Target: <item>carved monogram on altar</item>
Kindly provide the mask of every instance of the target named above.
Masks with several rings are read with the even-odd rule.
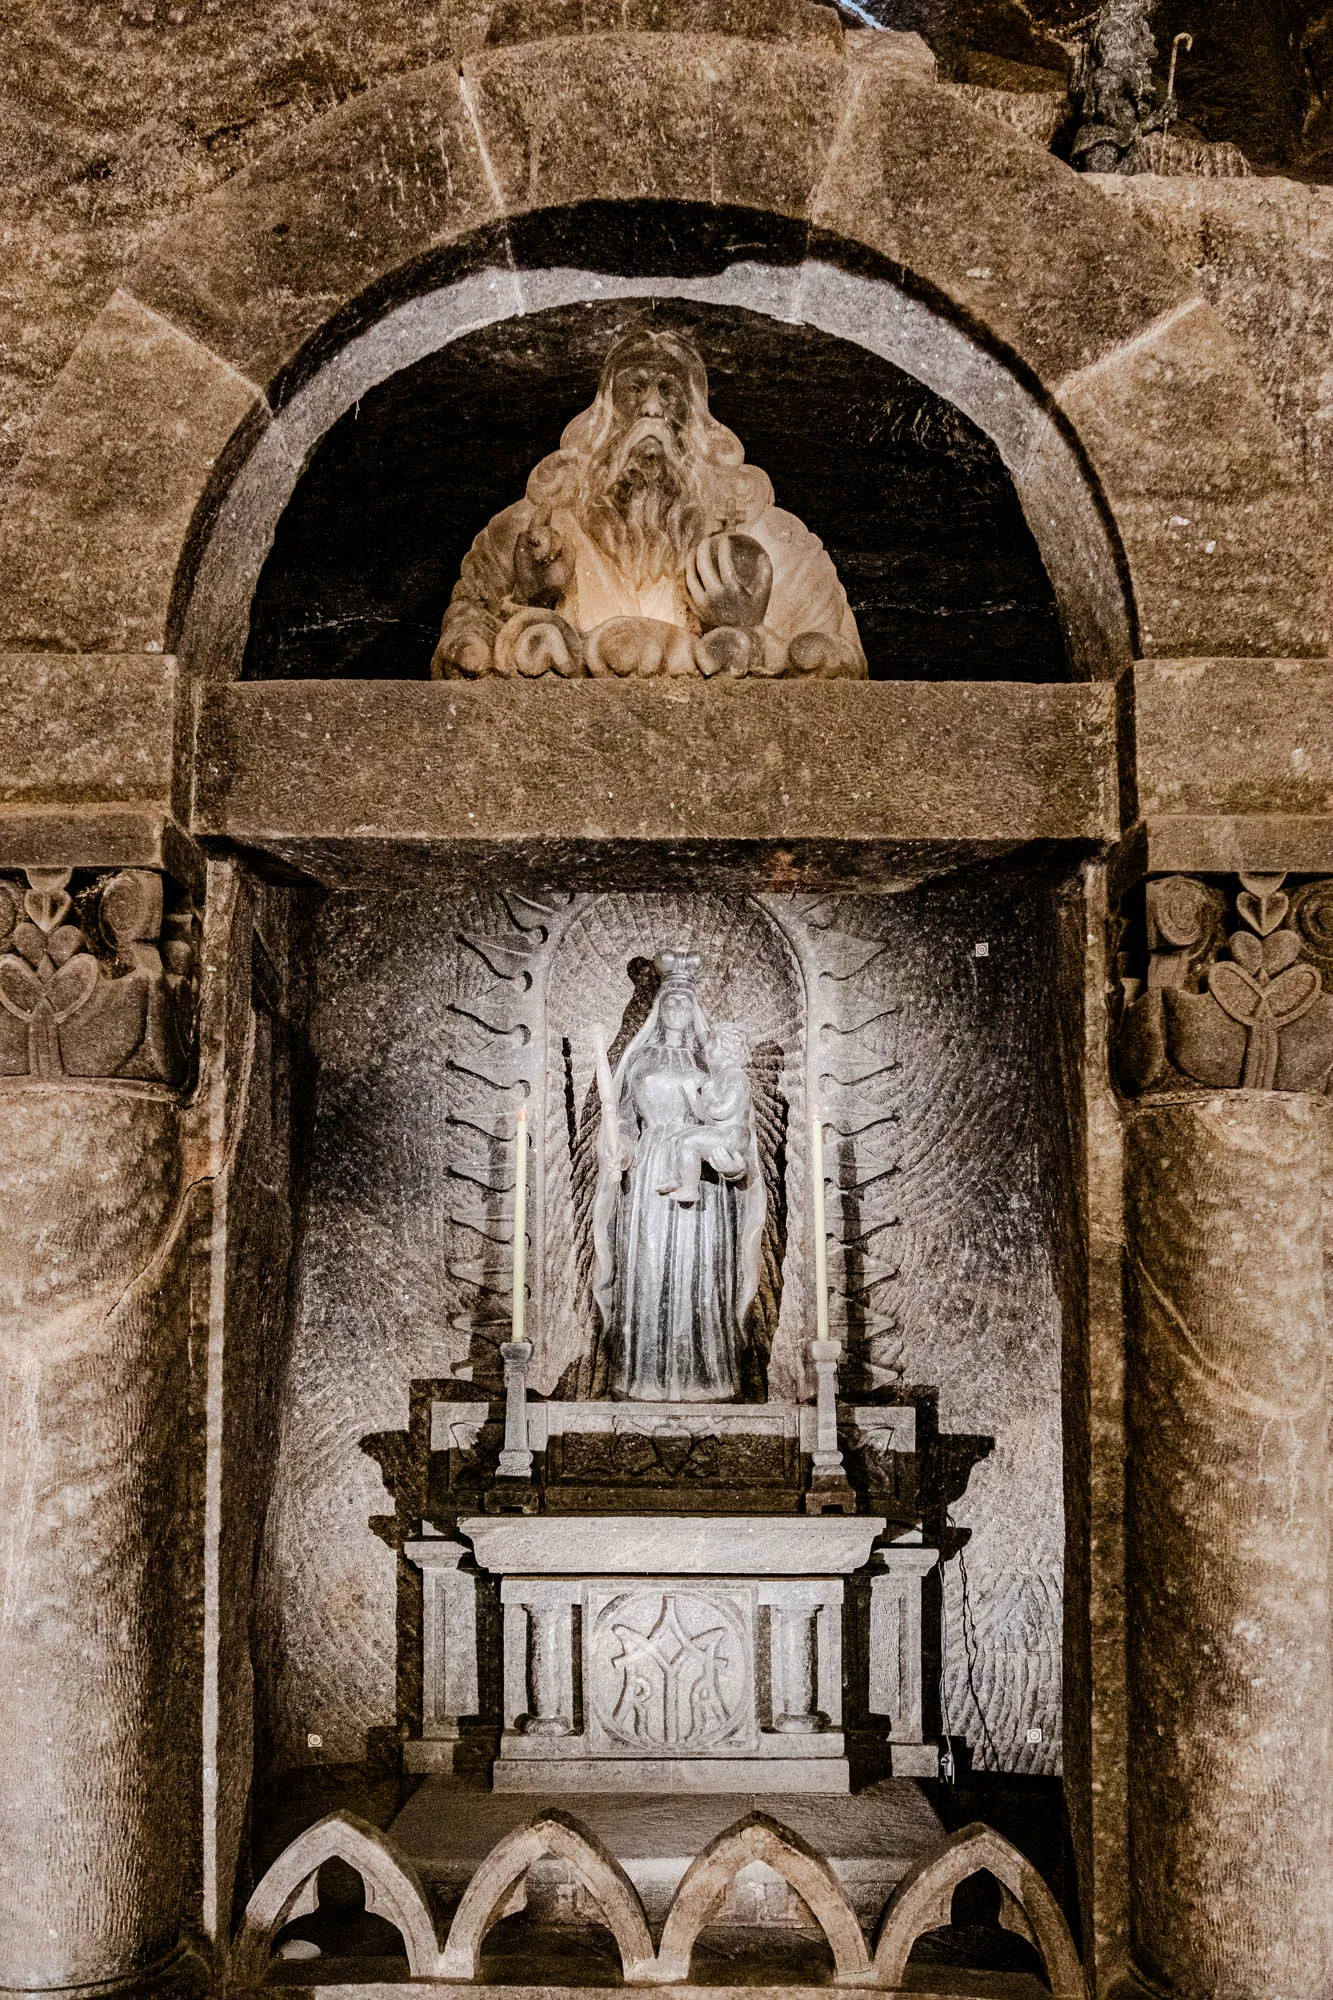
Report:
[[[754,1736],[751,1626],[753,1607],[743,1591],[665,1588],[653,1585],[590,1595],[594,1620],[589,1655],[593,1742],[602,1737],[626,1754],[698,1753],[727,1744],[740,1748]]]

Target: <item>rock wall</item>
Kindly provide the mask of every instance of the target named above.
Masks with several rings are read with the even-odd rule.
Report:
[[[365,0],[365,4],[199,0],[89,0],[87,7],[54,9],[41,0],[17,0],[0,24],[0,481],[17,461],[48,388],[122,277],[191,205],[332,107],[378,82],[478,46],[495,11],[493,0],[451,0],[421,8],[406,0]],[[1308,384],[1317,407],[1327,322],[1320,290],[1333,205],[1329,190],[1268,179],[1247,183],[1111,181],[1111,197],[1127,201],[1195,268],[1281,402],[1283,378]],[[1062,0],[1028,10],[1005,0],[972,0],[962,9],[903,6],[874,7],[892,26],[922,27],[946,55],[956,42],[1053,63],[1069,16]]]
[[[42,0],[16,0],[0,24],[0,477],[15,463],[48,386],[127,269],[151,248],[169,221],[279,141],[379,79],[414,70],[478,39],[489,0],[445,0],[437,7],[401,0],[329,5],[314,0],[93,0],[86,6],[51,8]]]

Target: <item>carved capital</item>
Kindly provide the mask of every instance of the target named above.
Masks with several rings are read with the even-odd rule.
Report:
[[[158,871],[146,869],[111,871],[30,868],[19,874],[0,874],[0,1086],[6,1079],[132,1079],[180,1086],[188,1078],[193,1044],[196,988],[195,915],[186,895]]]
[[[1325,989],[1333,970],[1333,880],[1313,880],[1293,887],[1282,874],[1243,874],[1234,878],[1200,879],[1176,875],[1148,880],[1139,910],[1124,912],[1119,974],[1117,1054],[1121,1082],[1127,1091],[1236,1088],[1324,1093],[1333,1072],[1333,996]]]

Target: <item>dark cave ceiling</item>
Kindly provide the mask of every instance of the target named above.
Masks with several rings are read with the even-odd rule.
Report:
[[[1333,68],[1333,9],[1327,0],[1159,0],[1152,19],[1164,67],[1172,40],[1181,31],[1194,34],[1194,49],[1182,57],[1177,86],[1182,115],[1210,141],[1229,141],[1241,147],[1256,170],[1333,181],[1333,130],[1312,99],[1312,69]],[[1093,9],[1093,0],[841,0],[844,19],[921,33],[934,49],[946,73],[959,73],[965,50],[977,50],[1041,68],[1061,70]],[[1321,49],[1313,46],[1308,31],[1322,20],[1329,24]],[[1321,78],[1326,91],[1333,91],[1333,73]]]

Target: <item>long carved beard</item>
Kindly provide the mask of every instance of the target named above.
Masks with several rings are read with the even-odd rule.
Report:
[[[635,454],[635,432],[615,438],[590,466],[587,527],[591,537],[637,587],[642,587],[680,572],[687,556],[707,530],[697,482],[690,465],[673,438],[659,454],[648,457]]]

